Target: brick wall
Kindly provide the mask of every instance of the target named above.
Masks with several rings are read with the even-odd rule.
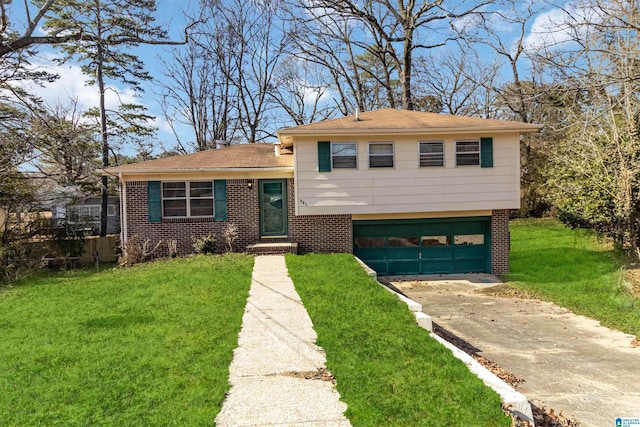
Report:
[[[509,272],[509,254],[510,244],[509,221],[510,210],[493,210],[491,219],[492,273],[497,275],[504,274]]]
[[[166,243],[168,239],[176,239],[179,255],[193,253],[192,236],[199,237],[211,234],[216,235],[216,248],[220,253],[226,249],[222,237],[223,230],[230,222],[238,226],[239,236],[234,249],[238,251],[244,251],[248,245],[260,242],[271,242],[284,241],[298,243],[300,252],[352,252],[352,224],[350,215],[295,216],[293,179],[287,179],[289,232],[287,238],[277,239],[260,239],[259,224],[258,186],[254,185],[250,190],[247,186],[247,179],[227,180],[227,221],[216,221],[212,218],[184,219],[164,219],[159,223],[149,223],[147,211],[147,181],[127,182],[127,208],[128,212],[127,223],[129,237],[137,235],[142,239],[149,238],[154,246],[159,240],[163,241],[155,255],[166,256],[168,252]]]

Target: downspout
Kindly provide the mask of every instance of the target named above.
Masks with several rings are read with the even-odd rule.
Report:
[[[121,185],[121,195],[122,200],[121,213],[121,242],[123,243],[128,240],[127,221],[127,198],[126,183],[123,178],[122,173],[123,172],[119,172],[118,174]]]

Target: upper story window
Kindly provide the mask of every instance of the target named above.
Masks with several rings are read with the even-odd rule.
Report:
[[[480,141],[476,140],[465,140],[463,141],[456,141],[455,145],[456,159],[456,166],[476,166],[480,165]]]
[[[444,167],[444,141],[426,141],[419,143],[419,163],[420,167]]]
[[[183,181],[181,182],[162,182],[162,204],[164,217],[197,217],[214,216],[213,181]]]
[[[394,147],[393,143],[369,143],[369,168],[377,168],[394,167]]]
[[[357,143],[331,143],[331,154],[332,168],[357,168]]]

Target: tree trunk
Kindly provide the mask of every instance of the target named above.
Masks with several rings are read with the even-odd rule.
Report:
[[[102,167],[109,167],[109,150],[107,128],[107,119],[105,101],[105,88],[103,72],[102,68],[103,64],[103,47],[98,44],[97,57],[96,78],[99,89],[100,130],[101,134],[102,152]],[[107,220],[108,192],[108,177],[103,175],[101,178],[101,200],[100,223],[100,236],[104,237],[107,233]]]

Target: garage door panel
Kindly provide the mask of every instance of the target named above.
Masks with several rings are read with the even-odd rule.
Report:
[[[354,253],[380,274],[436,274],[478,272],[490,272],[490,217],[475,217],[473,218],[448,218],[413,220],[354,221]]]
[[[354,250],[354,255],[363,260],[382,261],[386,262],[387,258],[387,253],[386,249],[368,248],[364,248],[362,249],[358,249]]]
[[[413,274],[420,269],[420,262],[416,260],[408,260],[402,261],[390,260],[388,263],[388,274],[392,275]]]
[[[485,258],[478,258],[476,259],[456,259],[454,263],[454,272],[457,273],[485,272]]]
[[[359,225],[353,228],[354,237],[385,237],[387,233],[386,227],[378,225]]]
[[[450,273],[454,271],[454,262],[451,260],[428,260],[426,261],[422,260],[420,268],[421,274],[445,274]]]
[[[452,223],[424,223],[420,225],[420,234],[423,236],[448,235],[452,234]]]
[[[453,259],[453,252],[454,248],[451,246],[442,246],[440,247],[422,247],[421,250],[422,258],[426,260],[427,259]]]
[[[387,251],[387,257],[390,261],[391,259],[400,260],[404,259],[407,260],[418,260],[420,257],[420,248],[417,247],[413,248],[398,247],[396,248],[389,248]]]

